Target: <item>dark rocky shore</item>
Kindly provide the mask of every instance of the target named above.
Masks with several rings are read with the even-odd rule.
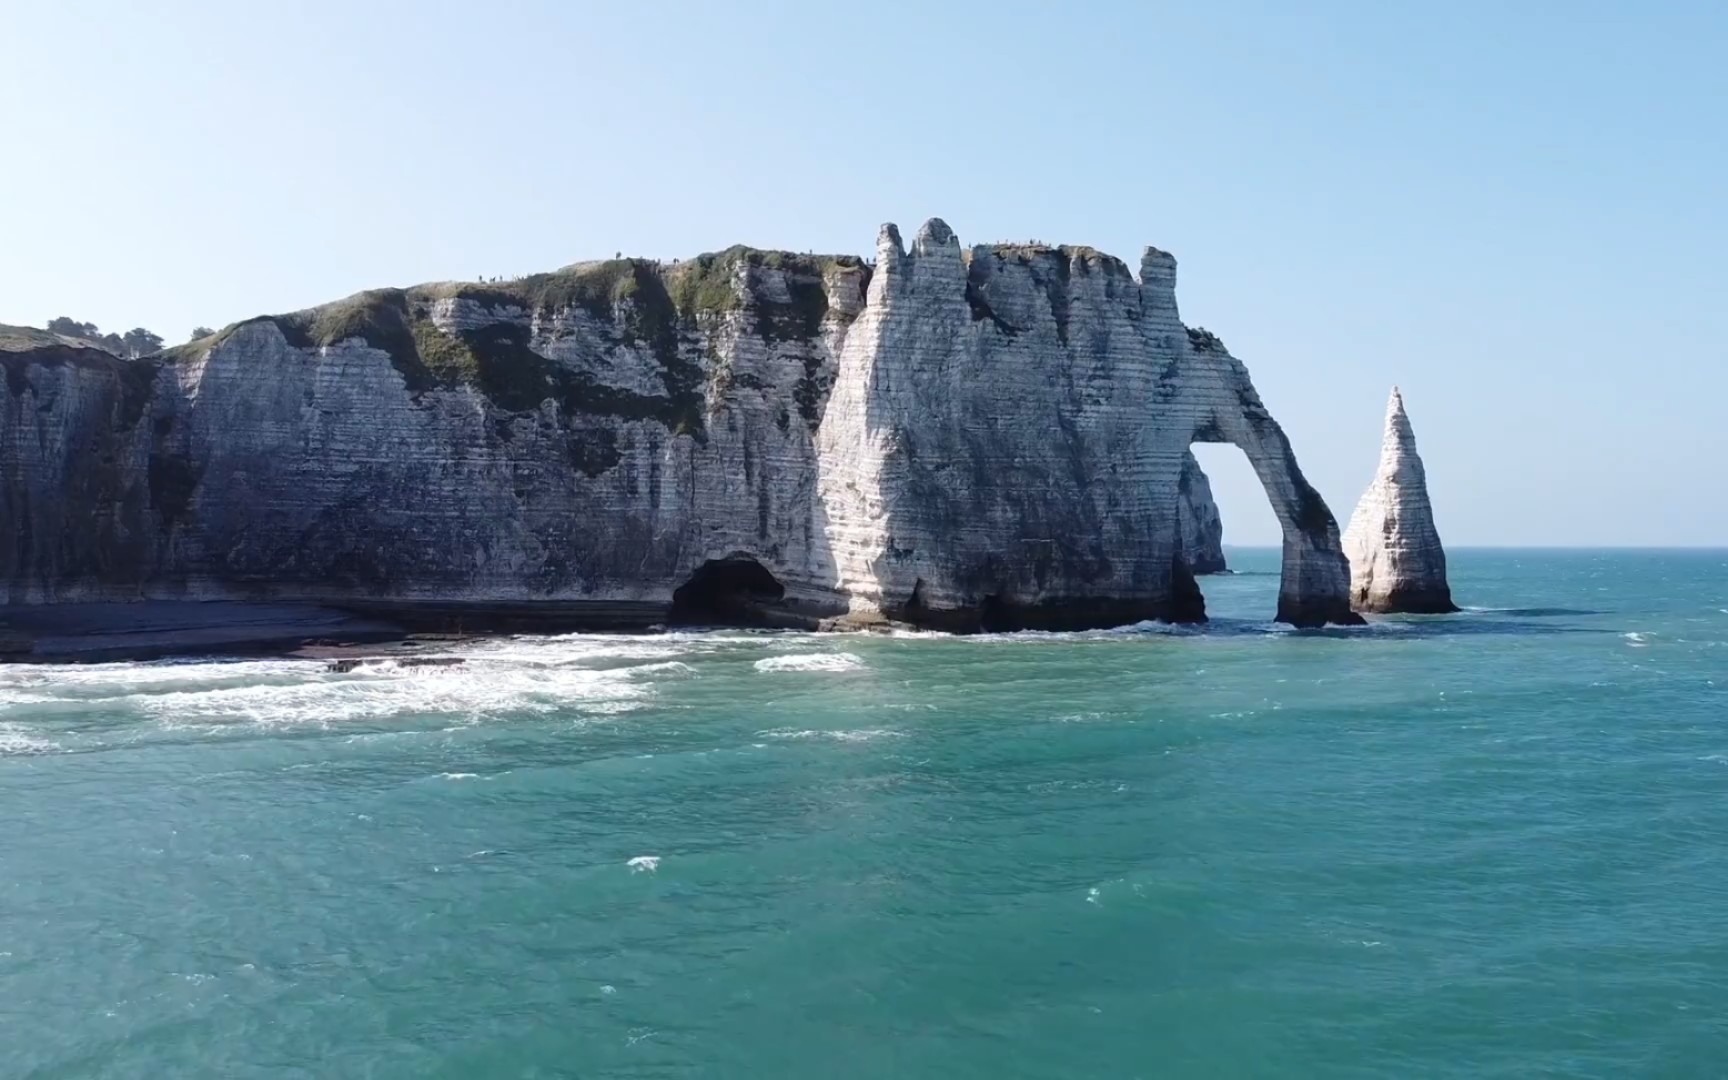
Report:
[[[411,654],[451,642],[448,635],[417,635],[407,627],[379,617],[363,616],[314,604],[286,602],[256,603],[220,601],[146,601],[135,603],[87,603],[0,606],[0,662],[82,663],[148,660],[187,655],[274,655],[326,660],[361,655]]]

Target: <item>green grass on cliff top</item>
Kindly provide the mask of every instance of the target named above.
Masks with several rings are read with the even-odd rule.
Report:
[[[828,311],[826,280],[831,271],[853,271],[867,279],[868,269],[859,257],[806,255],[737,247],[674,264],[626,258],[581,263],[505,282],[441,282],[400,289],[369,290],[320,307],[232,324],[215,336],[168,350],[170,362],[199,358],[242,327],[268,320],[296,348],[324,347],[355,338],[387,353],[412,392],[461,385],[474,385],[502,410],[525,413],[553,400],[566,412],[662,422],[670,431],[700,433],[704,423],[704,371],[697,331],[706,319],[738,310],[750,314],[755,331],[767,341],[809,341],[818,336]],[[538,354],[529,346],[530,330],[522,315],[583,310],[622,346],[646,349],[658,362],[665,395],[642,395],[609,387]],[[433,303],[458,298],[489,308],[501,321],[452,334],[440,330],[430,318]],[[785,292],[752,288],[748,280],[761,269],[783,273]]]
[[[91,342],[54,333],[40,328],[0,324],[0,351],[19,352],[48,347],[60,346],[91,349],[108,355]]]
[[[739,278],[740,271],[756,268],[786,271],[795,283],[806,279],[818,287],[829,270],[837,268],[863,270],[864,264],[860,257],[843,255],[811,255],[738,246],[673,263],[631,258],[576,263],[558,270],[501,282],[444,282],[418,286],[409,292],[428,298],[462,298],[493,307],[517,307],[529,311],[582,307],[600,319],[608,318],[622,301],[644,298],[645,277],[657,278],[677,317],[689,320],[744,308],[747,299]]]
[[[500,282],[441,282],[400,289],[372,289],[314,309],[234,323],[213,337],[169,350],[170,360],[200,357],[243,326],[269,320],[297,348],[322,347],[357,338],[389,355],[413,392],[464,384],[476,386],[501,408],[522,413],[554,399],[567,411],[660,421],[675,432],[701,429],[704,378],[695,331],[705,319],[739,310],[753,315],[755,330],[767,341],[815,339],[828,312],[826,277],[835,269],[869,273],[859,257],[805,255],[739,246],[673,264],[633,258],[577,263],[556,271]],[[607,387],[540,356],[528,346],[528,328],[519,318],[453,334],[440,330],[429,317],[432,303],[450,298],[471,301],[504,315],[580,309],[608,329],[620,345],[646,348],[659,363],[666,395],[650,397]],[[772,299],[746,283],[758,269],[783,272],[788,299]]]

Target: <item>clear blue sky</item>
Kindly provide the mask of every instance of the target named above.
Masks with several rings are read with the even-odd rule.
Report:
[[[1136,262],[1147,242],[1178,254],[1184,319],[1214,330],[1245,361],[1341,521],[1373,473],[1387,387],[1402,384],[1428,468],[1442,536],[1451,544],[1728,544],[1728,422],[1728,6],[1721,3],[956,3],[86,3],[0,4],[0,132],[0,322],[39,324],[62,313],[120,331],[140,323],[177,342],[193,327],[310,305],[371,286],[534,271],[616,251],[671,258],[734,244],[868,253],[879,222],[944,217],[966,242],[1016,238],[1093,244]],[[1277,530],[1239,453],[1208,453],[1231,543],[1270,542]]]

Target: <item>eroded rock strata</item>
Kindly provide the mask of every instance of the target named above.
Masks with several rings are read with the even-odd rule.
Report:
[[[150,598],[296,599],[451,622],[641,626],[672,619],[865,625],[886,619],[954,629],[1105,626],[1148,618],[1203,619],[1203,604],[1177,548],[1182,466],[1193,441],[1230,441],[1246,450],[1285,529],[1279,619],[1301,625],[1354,621],[1337,526],[1238,362],[1214,336],[1178,321],[1173,257],[1148,248],[1138,280],[1121,261],[1088,248],[997,244],[964,249],[943,222],[931,220],[906,249],[893,225],[881,229],[874,262],[737,248],[673,264],[621,258],[500,284],[448,283],[368,292],[310,311],[251,319],[150,360],[128,362],[56,341],[6,338],[0,417],[0,588],[9,603]]]
[[[1425,472],[1400,392],[1394,386],[1388,403],[1381,455],[1376,475],[1354,511],[1343,541],[1351,568],[1351,602],[1357,611],[1385,613],[1450,613],[1459,610],[1452,601],[1446,571],[1446,558],[1436,529],[1426,485]]]
[[[1222,573],[1228,569],[1222,550],[1223,527],[1220,514],[1213,497],[1209,480],[1191,451],[1184,456],[1178,483],[1178,520],[1179,552],[1193,574],[1199,575]]]

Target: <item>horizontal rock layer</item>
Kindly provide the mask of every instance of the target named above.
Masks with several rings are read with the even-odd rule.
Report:
[[[1202,619],[1204,610],[1180,551],[1181,474],[1192,441],[1230,441],[1246,450],[1286,531],[1278,618],[1303,625],[1352,620],[1337,526],[1238,362],[1215,337],[1178,321],[1173,257],[1148,248],[1138,280],[1121,261],[1086,248],[1004,245],[963,248],[941,221],[928,222],[909,248],[885,225],[873,261],[737,249],[674,264],[614,259],[502,284],[449,283],[366,293],[315,310],[250,320],[151,360],[131,362],[44,341],[0,352],[0,514],[11,525],[0,551],[0,588],[9,603],[139,598],[279,598],[483,622],[488,611],[544,611],[628,626],[709,610],[855,625],[888,619],[959,629],[1099,626],[1145,618]]]

